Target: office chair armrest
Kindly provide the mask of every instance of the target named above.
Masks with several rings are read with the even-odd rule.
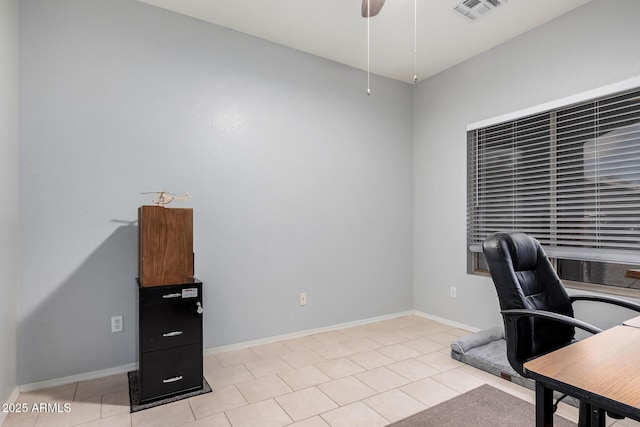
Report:
[[[520,309],[510,309],[508,310],[502,310],[501,313],[509,318],[513,318],[516,320],[521,317],[538,317],[567,324],[584,330],[591,333],[596,334],[603,331],[602,330],[592,325],[569,316],[557,313],[542,310]]]
[[[640,313],[640,304],[635,303],[624,299],[606,296],[582,295],[571,295],[570,298],[571,303],[578,301],[590,301],[601,302],[615,305],[620,306]]]

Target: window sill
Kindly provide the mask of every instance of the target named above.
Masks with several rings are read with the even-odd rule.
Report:
[[[581,282],[577,282],[564,279],[560,279],[566,288],[571,289],[603,294],[619,296],[631,298],[640,299],[640,289],[601,285]],[[468,274],[470,274],[475,276],[490,277],[489,271],[483,270],[476,270]]]
[[[562,280],[562,281],[566,288],[585,291],[597,293],[640,299],[640,289],[601,285],[570,281],[568,280]]]

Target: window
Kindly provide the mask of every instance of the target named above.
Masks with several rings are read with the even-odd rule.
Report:
[[[556,266],[562,279],[622,287],[640,287],[640,283],[626,273],[630,270],[640,269],[640,89],[635,89],[533,113],[509,120],[471,129],[467,132],[468,154],[467,237],[470,271],[484,269],[481,251],[482,240],[495,231],[522,231],[538,239]]]

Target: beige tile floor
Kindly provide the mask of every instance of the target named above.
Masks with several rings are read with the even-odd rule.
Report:
[[[322,333],[205,357],[205,376],[213,389],[211,393],[130,414],[126,374],[117,375],[20,394],[17,403],[58,403],[71,405],[68,413],[39,413],[9,414],[2,427],[27,426],[63,427],[174,426],[266,427],[275,426],[334,427],[383,426],[439,403],[486,383],[530,402],[534,401],[534,392],[453,360],[449,355],[449,344],[469,332],[416,316],[407,316],[336,331]],[[561,403],[560,414],[576,421],[577,409]],[[640,423],[628,420],[608,423],[617,427],[640,427]]]

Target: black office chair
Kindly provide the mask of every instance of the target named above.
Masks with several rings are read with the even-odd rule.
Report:
[[[504,322],[508,361],[513,369],[523,376],[527,377],[522,364],[536,357],[565,346],[574,341],[576,327],[592,333],[602,332],[599,328],[574,318],[572,303],[579,300],[588,300],[609,303],[640,312],[640,305],[621,299],[610,297],[583,295],[575,295],[569,296],[539,242],[526,234],[518,232],[508,233],[501,232],[489,236],[483,243],[483,253],[496,289]],[[591,405],[580,404],[580,427],[591,427]],[[601,417],[603,427],[605,416]]]

